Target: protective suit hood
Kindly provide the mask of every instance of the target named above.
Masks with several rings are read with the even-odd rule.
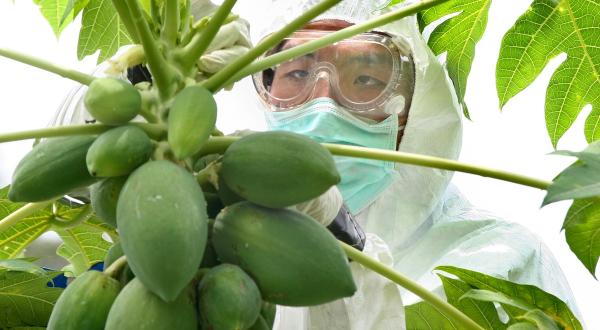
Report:
[[[398,148],[401,151],[453,159],[458,158],[462,136],[461,111],[451,83],[439,61],[429,49],[418,28],[415,16],[411,16],[381,27],[375,30],[403,38],[411,51],[415,69],[415,80],[414,93],[404,134]],[[441,207],[440,200],[452,176],[451,172],[430,168],[406,165],[396,163],[392,184],[371,204],[358,213],[359,220],[367,232],[375,233],[390,245],[394,255],[402,250],[433,224],[430,215],[436,212],[436,207]],[[397,8],[384,8],[389,1],[343,1],[315,20],[336,19],[358,24]],[[303,1],[283,0],[274,2],[274,13],[280,13],[262,29],[258,28],[261,32],[253,37],[255,42],[277,30],[320,1],[316,0]],[[401,221],[385,221],[389,219],[401,219]]]

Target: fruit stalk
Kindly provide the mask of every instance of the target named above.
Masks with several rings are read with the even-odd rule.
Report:
[[[78,135],[94,135],[102,133],[115,127],[114,126],[99,124],[86,124],[82,125],[76,125],[52,127],[47,128],[16,132],[0,134],[0,143],[7,142],[38,138],[56,137]],[[166,133],[166,129],[163,125],[144,123],[130,123],[142,129],[153,139],[161,139]]]
[[[116,279],[119,273],[123,267],[127,264],[127,260],[125,255],[123,255],[116,260],[112,263],[111,263],[109,267],[104,270],[104,273],[111,277]]]
[[[166,99],[169,97],[176,86],[174,86],[175,74],[172,68],[162,54],[156,41],[147,23],[137,0],[124,0],[129,9],[136,30],[139,35],[148,63],[152,73],[153,80],[158,88],[161,98]]]
[[[341,1],[342,0],[324,0],[313,7],[295,19],[290,23],[278,31],[269,36],[245,54],[229,64],[208,79],[199,84],[214,93],[226,86],[226,82],[235,74],[240,70],[249,64],[265,52],[276,45],[292,33],[302,27],[316,17]]]
[[[452,318],[466,329],[481,330],[484,329],[459,310],[422,286],[394,270],[350,246],[342,242],[339,242],[342,248],[349,258],[358,263],[387,278],[410,291],[429,303],[445,315]]]
[[[30,203],[25,205],[16,211],[3,218],[0,222],[0,233],[2,233],[14,225],[19,221],[23,219],[44,208],[54,202],[54,200],[50,200],[41,202],[34,203]]]
[[[314,51],[318,49],[351,37],[358,34],[370,31],[377,27],[387,24],[400,19],[447,1],[448,0],[423,0],[386,14],[377,17],[366,22],[348,27],[315,40],[289,49],[255,62],[234,73],[230,79],[219,87],[226,86],[238,81],[244,77],[266,69],[294,58]]]
[[[93,76],[71,69],[50,62],[39,58],[4,48],[0,48],[0,56],[2,56],[23,63],[54,73],[61,76],[78,82],[85,85],[89,85],[95,78]]]

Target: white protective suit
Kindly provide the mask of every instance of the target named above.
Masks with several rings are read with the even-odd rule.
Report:
[[[516,282],[535,285],[559,297],[577,314],[575,301],[562,271],[549,250],[537,237],[518,224],[506,222],[473,207],[450,182],[452,172],[431,168],[412,166],[397,163],[391,185],[371,204],[355,215],[367,234],[367,242],[364,252],[387,264],[393,264],[394,268],[430,290],[434,290],[443,296],[440,279],[431,271],[437,266],[450,265],[470,269]],[[376,29],[403,38],[410,44],[415,65],[415,87],[406,127],[398,151],[456,159],[460,152],[462,133],[462,113],[447,73],[427,45],[418,29],[416,18],[412,16]],[[276,322],[276,330],[324,329],[333,330],[403,329],[404,325],[403,303],[389,283],[357,264],[352,264],[358,290],[353,297],[310,308],[279,307]],[[389,1],[345,0],[317,19],[340,19],[352,23],[361,23],[388,10],[378,11]],[[273,20],[254,41],[258,41],[267,34],[277,30],[318,2],[318,0],[280,0],[275,2],[269,12]],[[401,289],[404,306],[417,302],[417,297]]]

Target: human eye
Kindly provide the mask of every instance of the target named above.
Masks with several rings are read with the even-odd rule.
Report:
[[[360,75],[355,78],[354,83],[355,85],[363,87],[384,87],[385,84],[380,80],[374,77],[366,75]]]
[[[285,74],[285,77],[297,80],[301,80],[306,78],[308,75],[309,74],[308,71],[304,70],[291,70]]]

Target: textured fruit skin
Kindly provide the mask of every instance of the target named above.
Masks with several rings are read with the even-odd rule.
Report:
[[[106,325],[106,330],[135,330],[139,329],[150,330],[163,330],[167,329],[188,330],[197,330],[197,318],[193,300],[191,299],[186,290],[172,302],[165,302],[146,288],[136,277],[125,286],[115,301],[110,311]]]
[[[126,176],[122,176],[123,177],[108,178],[94,184],[90,188],[90,194],[91,204],[96,215],[108,224],[114,227],[117,227],[116,218],[116,209],[119,195],[127,178]]]
[[[101,272],[91,270],[84,273],[77,278],[66,288],[57,301],[51,314],[47,329],[52,330],[78,330],[82,329],[97,330],[103,330],[106,322],[109,311],[120,290],[120,286],[119,282],[107,275]]]
[[[168,121],[168,142],[177,158],[182,159],[186,158],[199,151],[203,144],[207,141],[215,126],[217,115],[217,106],[212,93],[205,88],[198,86],[189,86],[180,91],[175,97],[169,112]]]
[[[134,126],[124,126],[112,129],[100,135],[90,147],[86,156],[86,162],[89,173],[93,176],[102,177],[111,177],[127,175],[150,158],[153,150],[153,146],[151,140],[142,129]]]
[[[130,175],[121,192],[117,206],[117,221],[123,250],[127,256],[128,263],[136,277],[150,290],[166,301],[173,301],[194,276],[201,262],[207,239],[207,224],[206,203],[202,192],[193,175],[182,168],[168,161],[152,161],[141,166]]]
[[[221,261],[238,265],[254,279],[261,291],[263,300],[277,304],[292,306],[307,306],[320,304],[352,295],[356,289],[346,256],[333,235],[313,219],[299,212],[285,209],[274,209],[262,207],[248,202],[240,202],[226,208],[220,213],[215,222],[212,234],[212,243]]]
[[[261,309],[261,297],[259,289],[254,282],[242,269],[237,266],[229,264],[222,264],[213,268],[203,276],[198,286],[199,312],[203,322],[204,328],[216,330],[246,329],[252,326],[258,317]]]
[[[276,131],[251,134],[233,143],[225,152],[222,163],[221,174],[227,185],[237,194],[247,200],[263,206],[277,208],[286,207],[306,201],[322,194],[333,185],[339,183],[340,177],[332,157],[328,150],[309,138],[295,133]]]
[[[105,124],[114,125],[124,124],[137,116],[140,111],[142,102],[141,95],[136,88],[127,82],[119,79],[111,78],[96,78],[91,83],[84,97],[84,104],[91,115],[97,120]]]
[[[47,200],[61,196],[76,188],[86,186],[94,182],[94,178],[88,173],[85,161],[87,151],[95,138],[90,136],[75,136],[60,138],[50,138],[40,143],[29,152],[19,163],[13,175],[8,197],[13,202],[35,202]]]

